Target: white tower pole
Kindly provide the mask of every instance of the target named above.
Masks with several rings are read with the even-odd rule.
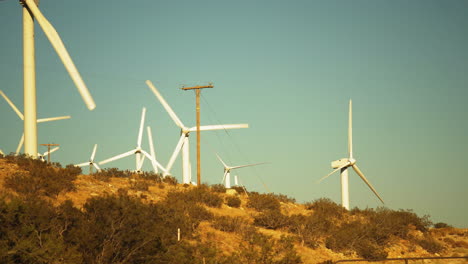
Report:
[[[182,149],[182,165],[183,173],[182,171],[183,177],[183,183],[186,184],[190,184],[190,171],[191,169],[189,161],[189,140],[187,136],[184,139],[184,141]]]
[[[349,210],[349,193],[348,174],[348,167],[346,167],[341,169],[341,175],[342,201],[342,205],[345,209]]]
[[[227,189],[231,188],[230,179],[230,171],[228,171],[226,175],[225,182],[225,186]]]
[[[34,39],[34,18],[27,7],[23,4],[23,49],[24,93],[24,136],[25,154],[37,159],[38,150],[37,145],[37,133],[36,90],[35,56]]]

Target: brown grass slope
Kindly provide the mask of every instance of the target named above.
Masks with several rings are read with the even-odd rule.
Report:
[[[242,252],[258,252],[259,256],[251,256],[249,263],[258,263],[261,254],[272,254],[271,258],[263,263],[324,263],[328,260],[366,258],[371,259],[388,258],[439,256],[468,256],[468,229],[458,229],[439,223],[435,229],[427,217],[418,217],[410,211],[394,211],[382,208],[374,210],[370,209],[363,210],[355,209],[349,212],[327,199],[321,199],[305,204],[299,204],[285,195],[246,193],[240,189],[227,191],[220,185],[199,187],[177,184],[173,179],[165,180],[153,175],[139,175],[111,170],[96,174],[88,175],[70,173],[68,177],[73,185],[62,189],[47,190],[52,184],[46,180],[39,181],[31,180],[32,171],[28,171],[24,162],[11,157],[0,158],[0,190],[4,197],[33,195],[49,201],[55,206],[59,206],[68,200],[72,200],[73,206],[83,211],[83,206],[92,198],[117,195],[126,195],[137,198],[144,204],[157,204],[167,200],[170,195],[176,193],[180,199],[185,199],[179,194],[186,193],[189,200],[195,200],[213,216],[207,220],[203,220],[193,229],[194,234],[187,237],[182,231],[181,239],[189,244],[202,243],[227,258],[234,256],[250,259],[246,254],[239,256]],[[266,241],[260,242],[264,238],[253,235],[257,233],[262,234],[273,242]],[[24,188],[25,183],[45,187],[29,188]],[[296,252],[299,258],[292,255],[287,257],[285,252]],[[61,173],[66,169],[58,168],[51,169]],[[275,254],[283,256],[280,262]],[[227,259],[222,263],[230,263]],[[466,263],[462,261],[454,263]]]

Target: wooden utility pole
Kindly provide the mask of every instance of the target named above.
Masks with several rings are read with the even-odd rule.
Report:
[[[47,146],[48,148],[48,153],[47,151],[48,155],[48,162],[50,165],[51,160],[50,162],[51,159],[49,158],[51,157],[50,148],[52,146],[59,146],[59,144],[39,144],[42,146]]]
[[[201,186],[201,168],[200,147],[200,97],[201,89],[206,88],[214,88],[214,86],[212,85],[208,85],[204,86],[184,87],[180,88],[183,90],[195,90],[196,98],[196,117],[197,137],[197,186]]]

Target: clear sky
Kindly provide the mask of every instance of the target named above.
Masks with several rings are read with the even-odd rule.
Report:
[[[249,129],[202,133],[202,181],[212,184],[221,182],[223,169],[214,154],[215,150],[231,165],[266,161],[271,164],[237,170],[237,174],[249,190],[265,192],[264,182],[270,191],[295,197],[300,202],[326,197],[341,203],[340,184],[338,173],[317,185],[317,180],[331,171],[330,161],[347,156],[347,112],[349,99],[353,99],[354,125],[354,154],[361,169],[391,209],[412,209],[420,215],[429,214],[434,222],[442,221],[460,227],[468,227],[467,193],[468,175],[465,167],[468,129],[468,2],[464,0],[440,1],[421,0],[289,1],[222,1],[218,0],[182,1],[100,1],[42,0],[39,7],[61,36],[97,104],[93,112],[87,110],[71,80],[41,29],[36,24],[36,45],[38,117],[71,115],[72,119],[39,125],[39,143],[57,143],[62,146],[51,158],[64,164],[85,162],[89,157],[94,144],[99,143],[96,160],[103,160],[135,147],[142,106],[147,108],[147,125],[152,126],[158,160],[166,165],[179,137],[179,130],[145,84],[146,79],[152,80],[186,126],[195,125],[195,97],[193,92],[179,90],[181,86],[214,83],[215,89],[204,89],[201,106],[202,124],[249,123]],[[0,87],[22,110],[22,12],[17,0],[0,1]],[[22,123],[2,98],[0,104],[0,148],[5,152],[14,151],[22,133]],[[350,205],[362,208],[380,206],[379,201],[355,173],[350,172]],[[134,157],[106,164],[123,169],[134,169]],[[195,133],[191,137],[191,161],[196,175],[195,138]],[[178,157],[173,172],[181,182],[181,163]],[[148,149],[145,133],[144,148]]]

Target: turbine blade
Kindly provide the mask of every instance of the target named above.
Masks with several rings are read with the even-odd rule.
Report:
[[[85,162],[83,163],[74,165],[74,166],[81,167],[86,166],[91,164],[89,162]]]
[[[173,164],[175,161],[176,157],[179,153],[181,149],[184,142],[185,136],[186,135],[182,134],[170,159],[166,167],[167,172],[170,172],[171,168],[172,168]]]
[[[237,129],[243,128],[247,128],[250,126],[247,124],[225,124],[223,125],[210,125],[202,126],[200,127],[200,131],[218,130]],[[197,131],[196,125],[195,127],[190,128],[189,131],[192,132]]]
[[[72,117],[70,116],[58,116],[60,117],[45,118],[37,119],[37,123],[41,123],[45,122],[54,121],[66,119],[70,119]]]
[[[186,129],[186,128],[179,118],[177,116],[173,110],[170,106],[165,100],[156,88],[152,83],[151,81],[147,80],[146,83],[148,86],[158,99],[165,109],[176,124],[179,127],[184,130]]]
[[[58,150],[60,147],[56,147],[51,150],[49,151],[51,152],[48,151],[43,154],[43,156],[45,156],[49,155],[54,152]]]
[[[159,167],[163,172],[168,173],[168,171],[154,158],[148,153],[146,151],[142,150],[143,155],[147,157],[153,164],[156,168]]]
[[[34,0],[25,0],[25,2],[31,12],[41,27],[47,37],[60,58],[65,67],[78,90],[82,97],[89,110],[93,110],[96,106],[94,101],[86,86],[74,64],[63,43],[60,37],[54,28],[50,23],[43,15],[36,5]]]
[[[99,166],[95,163],[93,161],[92,165],[98,170],[96,171],[100,171],[101,170]]]
[[[349,161],[348,163],[334,170],[330,173],[327,175],[323,177],[319,180],[316,182],[319,183],[333,174],[338,171],[348,166],[349,165]]]
[[[268,163],[267,162],[263,162],[261,163],[257,163],[253,164],[243,165],[231,167],[231,169],[236,169],[246,167],[259,165],[264,164]]]
[[[23,119],[24,121],[24,116],[18,109],[10,99],[6,96],[2,90],[0,90],[0,94],[7,102],[16,113],[22,121]]]
[[[90,158],[90,159],[93,163],[94,160],[97,148],[97,144],[95,144],[93,150],[92,154]]]
[[[353,150],[352,133],[352,101],[350,98],[349,105],[349,116],[348,133],[348,143],[349,157],[352,158],[353,158]]]
[[[102,165],[110,162],[116,160],[129,156],[133,154],[135,154],[136,149],[132,149],[134,150],[131,150],[122,154],[120,154],[116,156],[110,158],[100,162],[98,164]]]
[[[140,147],[141,147],[141,146],[143,131],[145,117],[146,109],[147,108],[143,107],[141,117],[139,132],[138,137],[137,146]]]
[[[362,172],[361,171],[355,163],[353,166],[352,166],[355,171],[360,177],[368,186],[374,193],[383,204],[384,204],[384,202],[382,198],[380,196],[375,189],[366,178]]]
[[[216,152],[215,154],[220,161],[223,165],[225,168],[230,167],[227,165],[226,164]]]
[[[24,143],[24,133],[23,133],[18,145],[18,146],[15,153],[17,154],[15,155],[18,155]]]

